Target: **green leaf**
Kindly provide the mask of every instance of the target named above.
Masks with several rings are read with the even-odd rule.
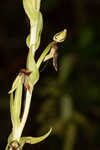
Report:
[[[52,127],[45,135],[38,137],[23,137],[22,136],[21,141],[22,147],[25,143],[34,144],[39,143],[40,142],[47,138],[50,134],[52,130]]]

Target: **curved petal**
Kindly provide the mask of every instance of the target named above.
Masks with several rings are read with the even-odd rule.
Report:
[[[14,81],[11,89],[8,93],[11,94],[13,92],[14,92],[18,85],[19,81],[21,78],[22,77],[18,75],[15,79]]]
[[[34,144],[38,143],[42,141],[47,138],[50,134],[52,130],[52,127],[45,135],[38,137],[22,137],[21,140],[21,144],[24,145],[25,143]]]

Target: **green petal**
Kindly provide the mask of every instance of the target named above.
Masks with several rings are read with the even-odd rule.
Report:
[[[14,81],[11,89],[8,93],[10,94],[17,88],[19,81],[21,78],[22,77],[18,75],[15,79]]]
[[[52,127],[45,135],[38,137],[23,137],[22,136],[21,141],[22,147],[25,143],[34,144],[39,143],[40,142],[47,138],[50,134],[52,130]]]

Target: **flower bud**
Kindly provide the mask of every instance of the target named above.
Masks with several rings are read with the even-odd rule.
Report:
[[[65,39],[67,35],[67,29],[64,29],[64,30],[54,35],[53,40],[56,42],[63,42]]]

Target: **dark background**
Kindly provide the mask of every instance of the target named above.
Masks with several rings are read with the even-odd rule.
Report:
[[[48,131],[51,126],[53,127],[53,131],[51,135],[44,141],[39,144],[34,145],[30,145],[26,144],[24,148],[25,150],[29,150],[33,149],[40,150],[44,149],[53,150],[85,150],[83,149],[100,150],[100,15],[100,1],[98,0],[42,0],[41,5],[41,11],[43,15],[44,21],[44,26],[42,34],[42,38],[40,47],[36,55],[36,59],[38,59],[39,55],[47,45],[51,41],[54,34],[66,28],[68,32],[67,38],[65,42],[61,44],[58,44],[59,49],[58,50],[59,55],[58,62],[58,72],[55,71],[52,65],[52,60],[50,60],[47,66],[40,74],[40,79],[35,88],[33,95],[29,116],[23,134],[25,136],[38,136],[43,134]],[[1,0],[0,3],[0,149],[4,149],[6,145],[7,138],[11,131],[11,125],[9,103],[9,97],[8,92],[10,89],[13,81],[16,76],[21,68],[25,68],[26,59],[27,57],[28,49],[25,42],[26,37],[29,32],[29,22],[24,12],[21,0],[7,0],[3,1]],[[40,70],[41,71],[44,66],[43,64]]]

